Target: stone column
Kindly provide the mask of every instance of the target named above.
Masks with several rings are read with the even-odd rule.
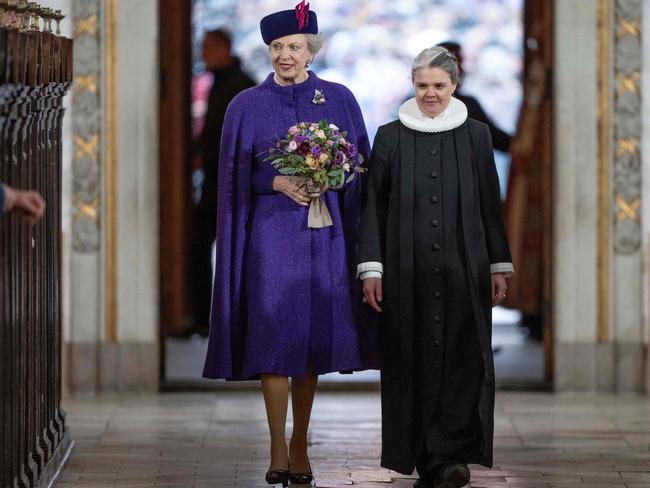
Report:
[[[643,279],[643,267],[641,221],[641,206],[642,106],[642,67],[643,55],[641,38],[643,13],[642,0],[615,0],[612,18],[613,58],[613,117],[611,121],[613,138],[613,161],[611,189],[613,195],[612,210],[613,229],[612,236],[612,308],[610,328],[610,337],[614,358],[614,391],[640,391],[644,388],[643,367],[644,348],[642,287]]]
[[[560,390],[628,392],[642,390],[644,386],[644,351],[646,340],[643,323],[643,277],[641,199],[641,158],[643,154],[642,111],[642,30],[643,8],[641,0],[601,0],[590,2],[575,0],[559,0],[555,2],[556,36],[555,94],[556,98],[555,277],[555,387]]]
[[[641,142],[642,170],[641,178],[643,197],[641,207],[642,237],[642,245],[645,250],[643,290],[644,314],[644,331],[643,338],[645,345],[645,365],[644,372],[646,393],[650,392],[650,363],[648,359],[650,352],[649,346],[650,342],[650,60],[647,59],[650,54],[650,8],[650,2],[646,1],[643,5],[643,20],[645,27],[642,32],[643,53],[644,58],[640,85],[643,94],[642,99],[642,132],[643,136]]]
[[[558,389],[594,389],[597,381],[598,350],[596,346],[597,296],[597,191],[597,128],[596,124],[597,68],[595,53],[597,49],[597,2],[584,2],[580,0],[558,0],[555,4],[555,59],[554,82],[555,130],[554,295],[553,322],[556,345],[554,370],[555,384]]]
[[[158,146],[158,84],[159,80],[158,43],[158,0],[120,0],[117,10],[117,111],[115,119],[117,126],[117,177],[116,181],[117,237],[117,266],[116,270],[117,296],[116,325],[120,356],[117,375],[121,383],[120,387],[130,389],[157,387],[159,371],[159,331],[158,310],[159,290],[158,267],[159,258],[158,176],[159,169]]]
[[[100,275],[101,263],[101,234],[100,230],[101,198],[101,95],[102,57],[100,0],[72,0],[73,32],[75,40],[73,101],[72,106],[72,128],[73,154],[71,170],[70,205],[71,236],[66,250],[68,254],[69,270],[68,278],[63,284],[69,298],[69,323],[68,334],[65,338],[69,355],[70,379],[69,383],[71,392],[96,392],[98,384],[98,349],[101,339],[101,320],[100,309],[101,287]]]
[[[69,326],[66,338],[70,359],[70,388],[73,393],[95,393],[103,391],[157,389],[159,370],[158,337],[158,129],[158,6],[155,0],[72,0],[74,15],[74,33],[77,41],[75,55],[75,93],[73,107],[73,140],[75,144],[71,174],[72,183],[70,199],[73,205],[69,279],[64,284],[69,294]]]

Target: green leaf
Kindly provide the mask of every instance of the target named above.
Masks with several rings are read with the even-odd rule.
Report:
[[[298,171],[298,169],[296,168],[291,167],[288,167],[284,168],[280,168],[279,171],[281,174],[286,175],[295,175]]]
[[[355,174],[353,171],[348,178],[346,180],[346,184],[347,184],[353,181]]]

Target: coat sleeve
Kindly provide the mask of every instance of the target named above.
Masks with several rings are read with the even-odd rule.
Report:
[[[477,138],[476,157],[482,219],[486,237],[486,241],[492,273],[510,273],[514,272],[504,224],[503,207],[500,197],[500,189],[498,175],[496,169],[490,133],[487,126],[483,125]]]
[[[385,244],[390,185],[390,176],[389,153],[383,129],[379,128],[375,138],[370,158],[368,163],[367,184],[364,190],[362,207],[359,243],[358,263],[362,264],[369,263],[385,263]]]
[[[243,264],[246,250],[247,230],[252,198],[251,179],[252,155],[252,138],[248,135],[252,132],[246,129],[244,117],[246,110],[245,101],[240,98],[232,102],[226,113],[222,134],[219,164],[217,216],[216,237],[217,241],[216,264],[211,311],[211,324],[208,354],[203,376],[210,378],[218,377],[235,378],[239,375],[240,362],[239,357],[243,347],[243,328],[236,325],[242,322],[244,304],[242,298],[243,284]]]

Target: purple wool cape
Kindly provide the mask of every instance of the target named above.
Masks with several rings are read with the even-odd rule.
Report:
[[[279,86],[270,74],[261,85],[241,92],[229,105],[223,127],[219,167],[216,271],[213,289],[209,343],[203,374],[205,378],[235,380],[257,379],[263,373],[297,377],[306,377],[308,364],[316,374],[378,368],[376,325],[361,318],[361,284],[355,277],[357,237],[361,206],[361,189],[366,175],[356,175],[354,181],[339,191],[328,191],[323,196],[333,220],[333,226],[312,230],[307,226],[308,209],[272,189],[273,178],[280,173],[265,159],[270,147],[287,133],[289,127],[300,122],[316,122],[326,119],[348,133],[347,139],[356,145],[364,160],[369,160],[369,142],[360,108],[352,93],[342,85],[321,80],[311,70],[306,81],[297,85]],[[325,103],[313,103],[315,90],[321,90]]]

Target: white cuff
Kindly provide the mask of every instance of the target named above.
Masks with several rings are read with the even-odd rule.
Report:
[[[383,273],[383,264],[379,262],[366,262],[360,263],[357,267],[357,278],[363,279],[371,277],[382,277]],[[367,275],[368,272],[372,272],[372,275]]]
[[[509,278],[514,272],[514,268],[512,263],[501,262],[503,263],[494,263],[490,265],[490,270],[491,274],[500,273],[506,274]]]
[[[383,274],[377,271],[364,271],[366,272],[361,272],[358,277],[363,281],[369,278],[382,278]]]

